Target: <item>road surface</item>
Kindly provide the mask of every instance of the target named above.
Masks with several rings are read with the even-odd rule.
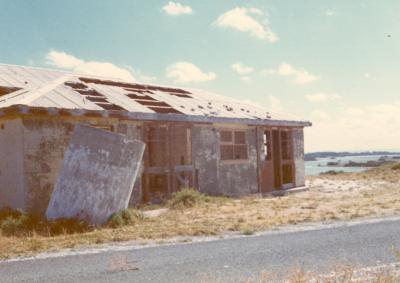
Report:
[[[286,232],[267,232],[260,235],[239,237],[212,241],[129,249],[125,251],[107,251],[96,254],[84,254],[50,258],[16,261],[0,262],[0,282],[236,282],[245,281],[252,277],[257,277],[263,271],[282,273],[300,267],[309,270],[324,270],[328,267],[339,263],[366,266],[395,262],[395,257],[391,249],[392,245],[400,247],[400,218],[345,225],[339,225],[332,227],[321,227],[317,229]]]

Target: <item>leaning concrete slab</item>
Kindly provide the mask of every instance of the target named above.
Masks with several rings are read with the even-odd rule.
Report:
[[[127,140],[125,136],[98,129],[85,125],[77,124],[75,128],[69,145],[65,153],[63,163],[46,212],[47,219],[68,218],[76,217],[95,225],[104,224],[112,214],[128,207],[128,204],[141,163],[145,146],[143,142]]]

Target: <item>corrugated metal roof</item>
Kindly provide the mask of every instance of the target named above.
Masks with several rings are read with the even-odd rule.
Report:
[[[7,65],[0,64],[0,109],[15,105],[23,105],[32,107],[93,110],[102,111],[112,110],[133,113],[148,113],[179,114],[191,116],[201,116],[211,118],[225,118],[259,120],[276,120],[306,122],[291,115],[274,113],[260,107],[216,94],[209,93],[204,91],[142,84],[94,76],[82,75],[60,71],[21,66]]]

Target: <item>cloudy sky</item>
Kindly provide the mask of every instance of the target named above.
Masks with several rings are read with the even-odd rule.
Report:
[[[0,0],[0,63],[65,69],[78,72],[109,76],[149,83],[185,86],[204,89],[262,105],[276,112],[287,112],[312,121],[314,126],[306,130],[306,151],[325,150],[361,150],[400,149],[400,1],[396,0],[335,0],[306,0],[302,1],[280,0],[224,0],[180,1],[92,0],[44,1]]]

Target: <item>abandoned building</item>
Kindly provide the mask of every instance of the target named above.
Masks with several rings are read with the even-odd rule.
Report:
[[[271,113],[261,107],[202,91],[134,83],[100,77],[74,74],[60,71],[0,64],[0,207],[9,206],[13,208],[42,214],[46,210],[63,157],[75,124],[82,123],[124,135],[132,139],[143,141],[146,146],[139,177],[136,180],[130,202],[133,205],[140,202],[156,201],[184,187],[193,187],[204,193],[237,197],[250,194],[261,194],[305,186],[303,128],[312,124],[308,121],[300,120],[287,115]]]

